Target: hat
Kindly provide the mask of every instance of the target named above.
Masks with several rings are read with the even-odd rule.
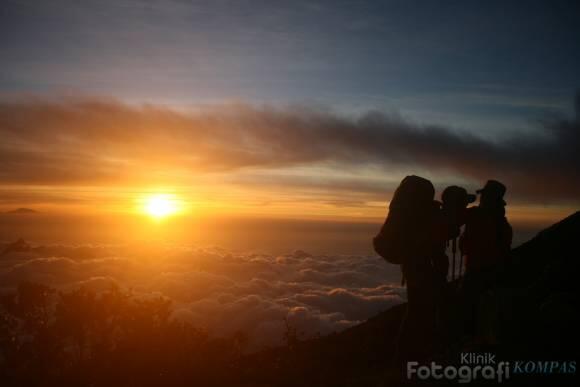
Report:
[[[462,187],[456,186],[448,186],[442,193],[441,198],[444,203],[454,203],[461,202],[465,204],[473,203],[476,199],[476,196],[472,194],[468,194],[466,190]]]
[[[488,180],[483,188],[476,191],[476,193],[484,195],[490,198],[494,198],[502,201],[505,206],[505,201],[503,201],[503,197],[506,192],[506,186],[498,181],[494,180]]]

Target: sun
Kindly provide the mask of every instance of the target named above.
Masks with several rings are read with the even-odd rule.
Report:
[[[153,218],[158,219],[162,219],[174,214],[178,212],[178,205],[176,200],[172,196],[163,194],[158,194],[149,196],[145,199],[144,212]]]

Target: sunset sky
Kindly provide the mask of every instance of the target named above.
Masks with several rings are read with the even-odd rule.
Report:
[[[580,196],[580,1],[555,1],[251,0],[0,0],[0,294],[7,312],[16,303],[9,295],[27,281],[51,286],[56,315],[72,316],[74,340],[99,343],[85,352],[79,344],[77,364],[61,353],[77,357],[73,341],[61,352],[48,352],[46,331],[61,337],[61,325],[34,323],[40,333],[35,340],[25,329],[21,347],[7,326],[27,328],[27,323],[5,318],[4,335],[17,350],[0,351],[0,362],[12,367],[2,375],[31,374],[29,363],[68,380],[84,380],[75,363],[98,379],[110,361],[87,363],[81,354],[103,353],[102,359],[118,359],[130,382],[139,368],[120,344],[120,356],[108,356],[99,338],[75,321],[86,321],[105,337],[117,335],[99,328],[103,309],[81,300],[71,315],[56,302],[75,290],[101,293],[118,288],[140,300],[155,299],[168,302],[171,321],[188,323],[216,338],[246,334],[248,352],[291,343],[293,329],[297,340],[323,336],[353,327],[407,299],[399,265],[389,264],[373,250],[372,240],[383,223],[393,191],[407,174],[429,177],[440,194],[447,185],[462,185],[473,193],[492,178],[506,184],[507,215],[514,231],[513,248],[532,237],[539,231],[579,209]],[[567,298],[549,291],[533,303],[549,309]],[[463,268],[450,244],[448,254],[453,279]],[[136,334],[159,357],[163,356],[149,336]],[[165,378],[167,359],[159,359],[159,377]],[[569,267],[546,255],[550,268]],[[49,368],[58,361],[73,375]],[[29,349],[37,341],[40,349],[41,358]],[[180,348],[175,355],[192,365]],[[9,359],[11,353],[26,366]],[[136,308],[150,322],[153,317]]]
[[[393,189],[407,173],[429,177],[439,190],[450,184],[461,184],[474,191],[492,177],[508,185],[509,214],[515,222],[550,223],[576,210],[580,201],[580,106],[575,111],[574,96],[580,86],[579,5],[576,1],[530,2],[302,1],[141,1],[137,0],[67,1],[3,1],[0,10],[0,212],[24,208],[36,210],[44,225],[77,216],[117,219],[122,217],[161,222],[159,212],[186,219],[256,218],[352,222],[380,222]],[[2,232],[13,229],[22,216],[37,216],[18,212],[2,218]]]

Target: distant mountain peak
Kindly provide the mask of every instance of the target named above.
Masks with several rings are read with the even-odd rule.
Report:
[[[10,211],[5,212],[8,214],[35,214],[39,212],[33,209],[21,207]]]
[[[22,238],[17,238],[19,239],[14,242],[10,243],[6,245],[1,255],[2,255],[14,252],[27,252],[31,250],[32,249],[31,245]]]

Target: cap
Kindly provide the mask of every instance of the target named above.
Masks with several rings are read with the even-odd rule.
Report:
[[[468,194],[465,188],[457,186],[448,186],[443,192],[441,196],[442,201],[445,203],[462,202],[466,204],[472,203],[476,200],[476,196],[472,194]]]

